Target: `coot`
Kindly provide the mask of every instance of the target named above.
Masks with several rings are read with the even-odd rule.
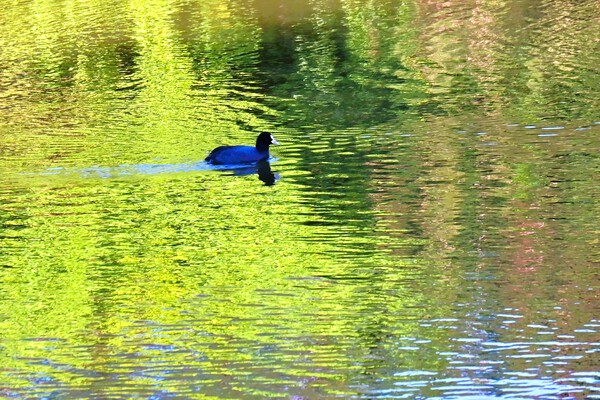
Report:
[[[279,144],[269,132],[261,132],[257,138],[255,147],[242,145],[230,146],[221,146],[216,148],[206,157],[205,161],[215,165],[232,164],[242,164],[255,163],[269,158],[269,147],[271,144],[275,145]]]

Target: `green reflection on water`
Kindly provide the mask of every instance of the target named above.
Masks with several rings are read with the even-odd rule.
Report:
[[[55,390],[72,397],[90,395],[149,396],[161,391],[189,395],[200,390],[205,396],[347,396],[393,389],[398,371],[427,371],[443,378],[457,373],[447,355],[463,351],[452,343],[478,329],[491,338],[521,341],[540,314],[568,333],[595,317],[593,270],[598,261],[597,247],[598,164],[598,127],[594,125],[599,104],[596,2],[584,2],[575,9],[563,3],[499,2],[469,5],[389,1],[258,1],[238,1],[22,2],[5,6],[0,32],[0,138],[0,267],[0,356],[2,391],[14,396],[47,395]],[[273,187],[262,186],[255,175],[233,176],[203,169],[143,175],[134,166],[197,162],[209,149],[224,143],[253,143],[256,131],[274,130],[282,143],[272,167],[283,178]],[[522,314],[521,332],[488,320],[508,308]],[[570,367],[584,371],[594,365],[590,357]],[[510,127],[509,122],[540,124],[539,128]],[[451,327],[433,325],[444,318],[458,321]],[[107,170],[116,171],[108,180],[91,172]],[[506,358],[517,372],[528,368]],[[576,338],[593,348],[583,333]]]
[[[279,329],[304,338],[345,336],[354,330],[351,316],[363,314],[366,303],[354,301],[361,280],[368,278],[366,268],[384,262],[385,257],[374,252],[364,263],[357,259],[336,256],[339,250],[333,241],[308,239],[316,235],[346,236],[346,242],[363,253],[377,243],[377,238],[362,238],[305,224],[301,214],[309,214],[310,210],[291,212],[281,205],[293,201],[293,193],[283,185],[276,192],[259,186],[242,204],[234,192],[252,190],[255,181],[210,179],[200,176],[161,177],[93,185],[81,184],[63,187],[38,187],[17,202],[28,204],[27,215],[20,218],[21,229],[12,233],[14,247],[4,261],[7,267],[1,315],[9,316],[3,323],[4,342],[3,365],[12,370],[29,370],[31,360],[44,359],[51,353],[53,364],[40,366],[36,373],[45,373],[60,381],[69,381],[69,372],[58,370],[54,364],[67,364],[79,371],[100,369],[109,360],[135,348],[148,358],[145,339],[154,346],[195,346],[209,359],[261,364],[262,354],[229,354],[227,343],[245,342],[273,344],[273,336],[264,334],[263,327],[273,327],[275,339]],[[142,321],[151,321],[167,329],[190,320],[203,322],[191,331],[149,334]],[[290,352],[301,351],[311,353],[312,344],[283,341]],[[397,309],[418,302],[417,298],[404,298],[400,290],[396,303],[385,306]],[[51,351],[54,339],[65,342],[76,354]],[[387,274],[387,279],[401,281],[407,272],[398,268],[394,274]],[[205,336],[201,342],[187,339],[197,328]],[[109,354],[95,354],[97,346],[110,346]],[[218,365],[210,365],[211,374],[224,373]],[[21,342],[23,338],[42,339],[41,343]],[[329,276],[303,279],[326,271]],[[270,297],[278,299],[272,309],[268,306]],[[200,292],[207,300],[193,300]],[[366,290],[372,291],[374,282],[370,280]],[[88,341],[96,336],[100,342],[92,344]],[[123,371],[130,371],[130,365],[122,365]]]

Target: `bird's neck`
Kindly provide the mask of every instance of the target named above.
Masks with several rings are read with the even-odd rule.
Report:
[[[269,144],[262,144],[257,142],[255,148],[260,152],[268,152],[269,146]]]

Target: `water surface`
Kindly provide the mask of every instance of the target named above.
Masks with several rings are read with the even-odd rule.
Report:
[[[219,398],[600,399],[599,214],[600,58],[597,2],[523,1],[496,2],[312,1],[113,1],[85,2],[24,1],[5,4],[0,31],[0,396],[10,398]],[[251,144],[261,130],[272,131],[281,144],[266,165],[220,170],[202,162],[210,149],[223,144]]]

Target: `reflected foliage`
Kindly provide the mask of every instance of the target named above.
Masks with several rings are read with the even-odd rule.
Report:
[[[501,396],[509,386],[515,396],[530,397],[538,389],[554,397],[585,398],[597,387],[597,288],[598,242],[600,69],[598,2],[333,0],[188,0],[60,2],[41,0],[6,3],[0,18],[0,365],[0,395],[18,398],[57,397],[355,398]],[[233,170],[211,171],[200,161],[218,145],[252,142],[261,130],[274,131],[281,143],[272,161]]]

